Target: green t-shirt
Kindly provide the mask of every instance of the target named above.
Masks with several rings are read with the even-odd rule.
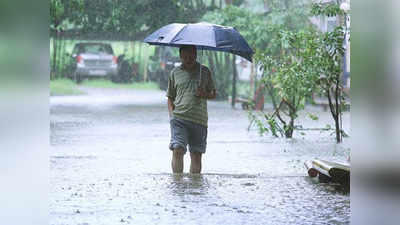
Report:
[[[194,122],[202,125],[207,126],[208,119],[207,106],[207,99],[201,98],[195,96],[197,89],[200,85],[206,90],[204,91],[210,92],[215,89],[210,70],[205,66],[201,65],[202,70],[201,73],[201,83],[200,80],[200,72],[199,68],[201,64],[197,63],[196,68],[193,72],[189,72],[185,70],[180,66],[173,69],[169,77],[168,82],[167,97],[171,99],[175,106],[173,113],[174,117]]]

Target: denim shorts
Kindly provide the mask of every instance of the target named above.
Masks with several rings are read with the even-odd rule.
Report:
[[[206,149],[207,139],[207,127],[193,122],[181,119],[175,118],[170,119],[171,136],[171,140],[169,145],[169,149],[172,150],[182,148],[186,154],[187,150],[187,146],[189,146],[189,151],[192,153],[196,152],[199,153],[205,153]]]

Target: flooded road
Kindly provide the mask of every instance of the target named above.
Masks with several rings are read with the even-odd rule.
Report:
[[[297,132],[292,140],[278,139],[269,136],[260,137],[256,129],[247,130],[249,123],[246,112],[240,109],[232,110],[227,102],[209,102],[209,126],[207,152],[203,157],[203,169],[201,175],[191,175],[187,173],[189,169],[189,154],[185,156],[184,175],[172,175],[170,165],[171,153],[168,147],[170,134],[169,121],[164,91],[146,91],[86,89],[89,95],[79,96],[58,96],[50,98],[50,118],[51,138],[50,167],[50,224],[230,224],[350,224],[350,195],[342,193],[327,185],[320,184],[307,176],[303,163],[307,159],[318,158],[339,161],[345,161],[349,153],[349,139],[339,145],[335,144],[334,131],[304,131],[304,136]],[[330,114],[318,108],[309,107],[308,111],[318,114],[320,118],[317,122],[307,119],[302,124],[304,128],[323,127],[327,124],[333,124]],[[343,118],[343,127],[349,132],[350,116],[347,112]]]

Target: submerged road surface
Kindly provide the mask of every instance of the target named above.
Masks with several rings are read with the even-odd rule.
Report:
[[[59,96],[50,98],[51,151],[50,156],[50,224],[60,225],[91,224],[95,225],[126,224],[300,224],[350,224],[350,196],[328,185],[320,184],[307,176],[302,162],[316,157],[329,160],[345,161],[349,153],[348,139],[342,144],[336,145],[333,131],[304,131],[305,136],[296,131],[294,139],[289,140],[273,138],[269,134],[261,138],[255,128],[247,129],[249,123],[246,112],[242,110],[232,110],[227,102],[209,102],[209,126],[207,151],[203,159],[202,175],[191,175],[187,173],[189,169],[189,154],[185,156],[184,175],[172,175],[170,165],[171,152],[168,148],[170,131],[166,101],[164,92],[158,91],[87,89],[88,95],[80,96]],[[328,124],[334,127],[329,112],[323,112],[318,108],[307,108],[320,117],[316,122],[301,115],[303,128],[324,127]],[[343,127],[348,131],[350,123],[350,114],[344,114]]]

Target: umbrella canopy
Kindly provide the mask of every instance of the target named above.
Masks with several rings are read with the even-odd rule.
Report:
[[[145,38],[144,42],[154,45],[161,45],[166,46],[179,47],[182,45],[195,45],[197,49],[229,52],[247,59],[251,62],[254,51],[251,49],[246,41],[235,28],[208,23],[202,22],[201,23],[187,24],[174,23],[165,26],[157,30]]]

